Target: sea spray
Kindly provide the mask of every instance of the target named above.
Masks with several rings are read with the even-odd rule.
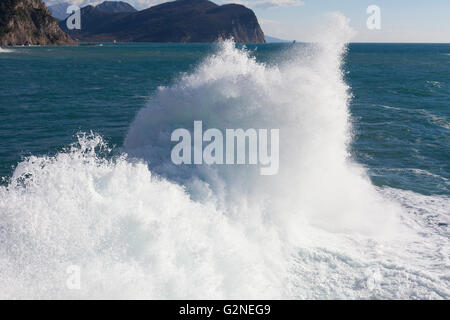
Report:
[[[181,186],[153,177],[144,163],[131,163],[123,156],[109,160],[97,157],[94,151],[102,148],[103,143],[98,135],[79,136],[79,143],[70,149],[53,157],[30,157],[18,166],[9,186],[0,188],[0,210],[2,217],[0,224],[1,298],[67,297],[154,298],[208,297],[212,298],[254,296],[272,297],[281,295],[280,275],[284,273],[281,266],[281,257],[271,243],[277,243],[275,234],[266,233],[261,235],[261,241],[267,244],[267,252],[246,237],[242,229],[232,223],[212,206],[191,201]],[[66,289],[66,269],[74,264],[81,269],[81,289],[73,291]]]
[[[441,229],[431,228],[428,221],[448,206],[448,199],[402,194],[408,200],[397,202],[398,191],[374,189],[363,168],[350,160],[348,150],[352,132],[348,107],[350,92],[342,77],[341,64],[350,35],[346,19],[338,15],[319,43],[288,49],[286,61],[276,65],[259,64],[247,50],[239,50],[230,40],[218,45],[217,51],[200,64],[195,71],[156,93],[131,125],[123,149],[127,154],[113,155],[98,134],[79,135],[77,144],[52,156],[32,156],[19,163],[8,185],[0,187],[0,297],[5,298],[410,298],[449,298],[449,278],[442,270],[448,270],[448,238]],[[226,167],[202,166],[191,168],[174,166],[170,160],[172,128],[190,127],[197,118],[213,128],[280,128],[280,170],[278,175],[261,177],[256,170],[235,166]],[[67,286],[68,273],[74,265],[80,269],[80,290],[74,290]],[[433,203],[429,213],[422,203]]]
[[[359,231],[367,233],[380,233],[396,227],[399,209],[376,193],[363,169],[349,159],[348,147],[351,137],[350,117],[348,107],[350,96],[348,88],[343,79],[341,65],[346,45],[352,35],[347,19],[337,14],[332,17],[333,23],[319,38],[319,42],[306,46],[293,46],[288,53],[289,58],[277,65],[267,65],[257,62],[246,49],[238,49],[231,40],[220,43],[216,52],[199,65],[193,73],[184,76],[172,86],[160,88],[147,107],[141,110],[132,124],[125,141],[124,148],[128,154],[148,161],[153,172],[186,186],[193,199],[210,201],[210,192],[221,209],[248,225],[248,219],[278,226],[285,231],[305,219],[324,228],[337,231]],[[192,129],[192,123],[199,120],[208,128],[217,128],[223,132],[229,128],[276,128],[280,131],[279,160],[279,170],[276,175],[261,177],[257,169],[247,166],[216,166],[212,165],[178,166],[171,162],[171,150],[174,145],[169,134],[178,128]],[[242,206],[248,206],[246,214],[242,214]],[[290,233],[283,234],[287,237],[294,236]]]

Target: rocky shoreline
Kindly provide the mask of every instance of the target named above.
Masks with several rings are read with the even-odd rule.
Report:
[[[3,0],[0,4],[0,46],[42,45],[76,45],[69,35],[62,31],[58,25],[58,20],[54,18],[42,0]]]

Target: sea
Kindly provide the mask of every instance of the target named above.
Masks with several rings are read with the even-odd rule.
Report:
[[[0,49],[0,298],[13,299],[67,298],[232,299],[450,299],[450,44],[352,43],[345,25],[339,23],[321,36],[318,43],[236,44],[230,40],[214,44],[148,43],[98,44],[74,47],[14,47]],[[280,131],[279,173],[263,177],[253,165],[175,165],[169,160],[173,145],[169,134],[176,128],[192,129],[194,120],[202,120],[204,128],[276,128]],[[73,269],[80,283],[73,285]]]

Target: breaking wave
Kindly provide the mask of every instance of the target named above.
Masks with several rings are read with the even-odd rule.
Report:
[[[10,49],[5,49],[0,47],[0,53],[10,53],[14,51]]]
[[[352,33],[344,16],[335,15],[330,27],[321,34],[319,43],[289,49],[285,61],[277,65],[267,65],[257,62],[246,49],[237,49],[232,41],[225,41],[191,73],[183,76],[171,86],[161,88],[138,114],[129,129],[121,155],[115,155],[97,134],[79,134],[77,143],[54,156],[30,157],[19,163],[8,185],[0,187],[0,298],[377,298],[449,298],[449,240],[445,210],[450,203],[447,197],[428,197],[392,189],[375,189],[361,166],[351,160],[348,152],[352,131],[348,106],[351,95],[343,77],[341,65]],[[170,160],[170,133],[177,128],[191,129],[194,120],[202,120],[205,128],[280,128],[280,172],[274,176],[260,176],[258,170],[247,166],[174,166]],[[67,266],[79,265],[81,273],[81,290],[67,289]]]

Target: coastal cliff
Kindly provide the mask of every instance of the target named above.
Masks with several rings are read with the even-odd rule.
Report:
[[[74,44],[71,38],[61,30],[56,19],[52,17],[50,12],[42,0],[2,0],[0,3],[0,46],[31,45],[70,45]]]
[[[60,22],[61,28],[78,41],[107,42],[117,41],[122,42],[214,42],[218,40],[233,37],[236,42],[255,43],[265,43],[264,34],[253,11],[241,5],[235,4],[229,4],[220,6],[208,0],[177,0],[171,2],[167,2],[141,11],[131,12],[105,10],[108,6],[102,5],[95,7],[90,5],[81,9],[81,16],[82,26],[81,30],[68,30],[65,21]]]

